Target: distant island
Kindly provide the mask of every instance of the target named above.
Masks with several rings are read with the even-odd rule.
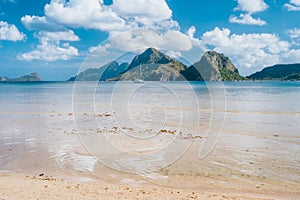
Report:
[[[31,74],[19,77],[20,78],[10,79],[6,77],[0,77],[0,82],[35,82],[42,81],[42,80],[37,73],[31,73]]]
[[[276,65],[269,67],[267,67],[262,70],[246,77],[249,79],[254,80],[270,80],[289,81],[299,81],[300,79],[300,64],[287,64],[283,65]]]
[[[199,61],[190,66],[187,66],[181,62],[173,58],[154,48],[147,48],[142,54],[136,55],[130,63],[120,63],[113,61],[104,66],[97,68],[88,69],[69,79],[69,81],[133,81],[138,78],[147,81],[219,81],[223,81],[246,80],[246,78],[240,75],[238,70],[230,60],[230,59],[223,54],[220,54],[214,51],[209,51],[205,53]]]

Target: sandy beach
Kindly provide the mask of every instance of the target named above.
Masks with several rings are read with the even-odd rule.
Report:
[[[187,190],[162,187],[155,185],[146,185],[128,186],[120,184],[114,184],[97,181],[91,181],[85,182],[63,179],[45,175],[41,176],[30,176],[22,174],[2,174],[0,176],[0,186],[1,200],[20,199],[294,199],[298,199],[300,193],[294,193],[288,189],[284,192],[279,190],[274,186],[270,186],[265,189],[259,188],[252,189],[246,185],[242,188],[236,189],[232,188],[230,189],[223,187],[211,188],[203,183],[203,185],[197,190]]]

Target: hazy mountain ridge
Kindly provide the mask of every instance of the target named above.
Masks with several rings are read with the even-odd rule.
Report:
[[[95,81],[100,80],[119,81],[132,81],[136,79],[141,79],[147,81],[216,81],[239,80],[245,80],[245,78],[240,75],[238,69],[233,64],[228,57],[223,54],[220,54],[214,51],[209,51],[204,54],[201,59],[192,66],[188,67],[176,59],[169,56],[154,48],[148,48],[143,53],[136,55],[127,67],[124,67],[120,70],[115,70],[115,73],[111,73],[112,69],[119,68],[118,63],[114,61],[101,68],[95,69],[87,69],[76,76],[76,80],[83,81]],[[75,80],[75,77],[68,80]],[[105,74],[109,74],[109,76],[105,76]]]
[[[258,72],[252,74],[246,77],[249,79],[256,80],[278,80],[282,81],[287,80],[300,80],[300,64],[278,64],[280,65],[276,65],[268,67],[267,67]]]
[[[116,77],[127,70],[129,65],[128,63],[124,63],[120,64],[118,62],[114,61],[111,61],[113,62],[107,64],[102,67],[98,68],[91,68],[84,71],[80,73],[74,77],[72,77],[67,81],[100,81],[98,80],[102,81],[111,79]]]

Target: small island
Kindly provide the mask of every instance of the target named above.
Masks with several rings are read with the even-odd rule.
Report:
[[[267,67],[262,70],[246,77],[249,79],[254,80],[264,80],[283,81],[299,81],[300,79],[300,64],[284,64],[286,65],[280,64],[282,65],[276,65],[269,67]]]
[[[0,82],[39,82],[43,80],[39,77],[38,73],[34,72],[36,73],[30,73],[32,74],[22,76],[14,79],[10,79],[6,77],[0,77]]]

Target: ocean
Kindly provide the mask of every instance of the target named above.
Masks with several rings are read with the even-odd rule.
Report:
[[[179,176],[191,177],[192,182],[185,187],[197,187],[196,177],[211,174],[212,179],[221,173],[227,179],[250,180],[266,180],[297,184],[300,182],[300,82],[217,82],[213,83],[195,82],[147,82],[143,83],[121,82],[42,82],[38,83],[0,83],[0,171],[36,174],[43,173],[82,180],[101,180],[126,183],[148,181],[169,186],[176,186]],[[226,179],[214,179],[221,182]]]

